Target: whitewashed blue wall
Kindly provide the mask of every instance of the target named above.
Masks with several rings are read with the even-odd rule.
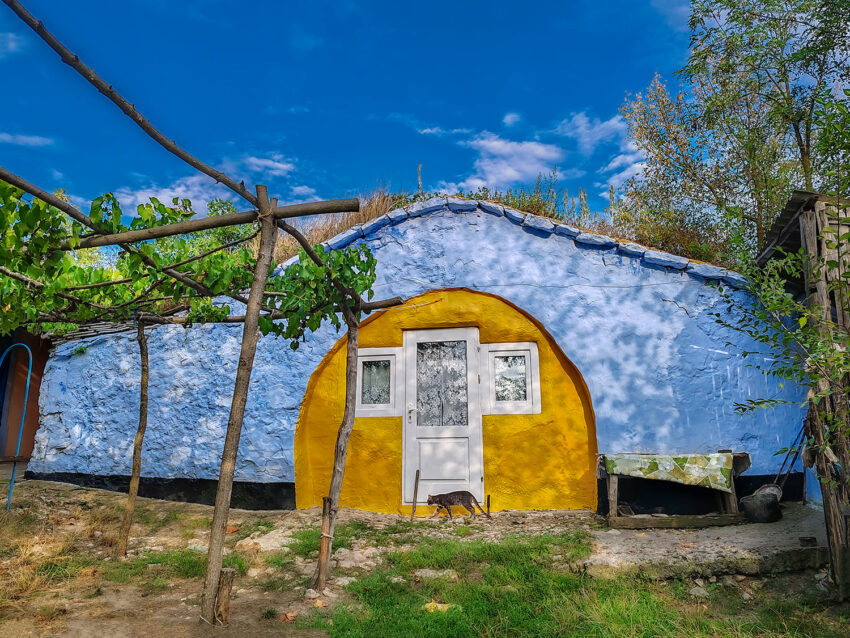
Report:
[[[720,327],[710,313],[726,309],[717,291],[705,282],[720,279],[742,299],[740,276],[719,269],[578,230],[488,204],[441,198],[402,209],[331,239],[332,248],[364,240],[378,258],[377,298],[399,295],[406,298],[437,288],[465,287],[502,296],[539,319],[584,376],[593,399],[600,452],[706,452],[726,448],[751,452],[754,475],[779,469],[774,451],[789,444],[805,414],[797,404],[738,417],[733,405],[749,398],[786,398],[799,403],[805,395],[801,389],[785,386],[747,366],[739,352],[757,349],[740,334]],[[134,333],[98,337],[59,346],[46,367],[41,390],[41,424],[29,469],[36,472],[72,472],[129,475],[138,404],[138,350]],[[143,476],[216,478],[219,465],[239,349],[241,326],[159,327],[150,331],[150,415],[144,450]],[[294,353],[283,340],[260,339],[237,464],[237,481],[294,481],[293,439],[299,407],[309,376],[339,336],[331,327],[323,327]],[[83,354],[73,354],[81,344],[87,346]]]

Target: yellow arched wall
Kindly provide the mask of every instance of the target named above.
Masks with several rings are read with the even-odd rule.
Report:
[[[406,304],[369,317],[360,325],[360,348],[403,346],[403,330],[478,326],[481,343],[537,342],[539,355],[542,413],[534,415],[483,415],[484,492],[491,495],[492,510],[571,509],[596,507],[595,459],[597,450],[594,419],[590,398],[582,377],[544,328],[530,315],[498,296],[462,289],[435,290],[408,300]],[[296,504],[299,509],[319,505],[329,489],[336,437],[344,406],[346,343],[345,336],[336,343],[311,376],[298,419],[294,443]],[[410,514],[410,506],[402,506],[402,417],[356,418],[349,443],[340,505],[370,511]]]

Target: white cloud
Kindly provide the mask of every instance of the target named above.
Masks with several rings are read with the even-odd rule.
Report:
[[[56,181],[60,181],[64,179],[65,177],[64,173],[54,168],[52,169],[51,170],[51,175],[52,179]]]
[[[315,201],[319,201],[321,198],[317,196],[317,191],[312,187],[305,185],[297,185],[290,188],[290,198],[282,203],[287,204],[291,204]]]
[[[293,186],[290,190],[293,195],[298,196],[315,196],[317,191],[313,188],[305,185],[299,185],[297,186]]]
[[[224,199],[246,207],[250,206],[230,189],[216,182],[204,174],[197,173],[179,178],[164,186],[153,182],[141,187],[125,187],[114,192],[125,214],[134,214],[138,205],[149,201],[150,197],[154,197],[169,205],[174,197],[190,199],[196,214],[205,215],[208,202],[213,199]],[[239,160],[228,158],[222,159],[221,168],[238,182],[246,172],[260,181],[266,176],[285,177],[297,168],[295,162],[278,153],[272,153],[268,155],[246,156]],[[297,203],[318,200],[315,189],[305,185],[288,186],[290,197],[281,203]],[[269,190],[288,188],[285,184],[277,184],[272,183]],[[144,175],[134,174],[139,181],[147,179]]]
[[[504,115],[502,120],[503,124],[508,127],[511,127],[515,125],[519,122],[521,118],[521,114],[514,112],[509,112]]]
[[[642,160],[638,162],[634,162],[626,167],[622,170],[609,176],[607,179],[608,184],[618,188],[630,178],[640,175],[643,171],[645,164]]]
[[[12,145],[32,147],[39,147],[50,146],[54,144],[54,139],[33,135],[23,135],[4,133],[0,133],[0,143],[12,144]]]
[[[631,178],[641,174],[645,166],[645,156],[643,152],[635,146],[633,142],[624,140],[621,146],[622,152],[613,156],[609,161],[607,165],[599,170],[600,174],[610,174],[606,179],[607,184],[613,185],[616,189]]]
[[[0,60],[20,51],[24,48],[24,39],[20,36],[14,33],[8,32],[0,32]]]
[[[283,156],[279,154],[273,154],[269,157],[263,157],[249,156],[244,159],[243,162],[247,169],[253,172],[275,176],[285,176],[295,168],[294,163],[285,160]]]
[[[650,0],[651,5],[664,19],[669,26],[678,31],[689,31],[689,25],[688,25],[690,14],[690,0]]]
[[[599,171],[602,173],[612,171],[619,168],[643,161],[645,157],[644,153],[637,148],[633,143],[630,142],[624,146],[624,152],[618,154],[612,157],[608,164]]]
[[[433,127],[419,128],[416,129],[419,134],[426,135],[441,136],[463,134],[470,133],[472,129],[464,128],[445,129],[438,126]]]
[[[484,131],[470,140],[460,142],[461,145],[474,149],[478,154],[478,158],[474,161],[474,173],[457,186],[466,190],[472,190],[484,186],[501,188],[519,182],[533,180],[539,173],[550,171],[555,164],[563,158],[563,151],[559,146],[533,141],[518,142],[504,139],[488,131]]]
[[[579,150],[585,155],[591,155],[600,144],[607,142],[622,140],[627,132],[627,124],[619,114],[614,116],[607,120],[602,121],[597,118],[589,118],[585,112],[573,113],[557,125],[554,132],[560,135],[576,140]]]
[[[147,203],[151,197],[155,197],[165,204],[170,205],[174,197],[189,199],[196,213],[202,215],[206,214],[207,206],[210,200],[219,198],[237,202],[240,198],[227,187],[217,183],[211,178],[203,174],[198,173],[177,179],[167,186],[160,186],[153,183],[141,188],[131,188],[127,187],[119,189],[114,192],[120,203],[124,214],[135,215],[136,209],[140,204]]]
[[[443,180],[441,180],[436,187],[430,189],[440,194],[453,195],[457,193],[461,190],[461,186],[456,182],[450,182]]]

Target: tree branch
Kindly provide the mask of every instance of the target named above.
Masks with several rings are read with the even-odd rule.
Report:
[[[86,215],[81,211],[69,203],[50,193],[49,193],[0,166],[0,179],[30,194],[67,214],[68,216],[91,229],[99,233],[105,232]]]
[[[364,301],[354,290],[346,289],[336,277],[330,277],[335,288],[342,293],[351,297],[355,302],[355,310],[368,313],[374,310],[402,304],[403,302],[402,297],[395,297],[388,299],[371,302]],[[298,229],[282,220],[277,221],[278,227],[285,231],[297,241],[305,251],[309,258],[318,266],[324,267],[324,264],[318,254],[308,240]]]
[[[11,270],[3,266],[0,266],[0,273],[8,277],[39,289],[46,287],[46,284]],[[54,293],[60,298],[101,310],[110,310],[112,307],[90,302],[78,297],[61,292]]]

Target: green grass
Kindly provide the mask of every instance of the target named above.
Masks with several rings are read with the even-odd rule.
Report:
[[[779,584],[776,592],[759,592],[752,602],[743,601],[741,589],[711,585],[709,599],[692,599],[687,592],[692,585],[689,581],[664,583],[633,577],[609,580],[594,579],[569,566],[590,552],[589,534],[579,531],[555,535],[507,538],[500,542],[467,541],[423,538],[412,551],[389,553],[383,566],[347,586],[357,604],[340,604],[327,611],[316,611],[300,624],[328,630],[331,636],[581,636],[638,638],[660,636],[850,636],[850,620],[835,613],[825,597],[790,596]],[[421,568],[455,570],[460,578],[416,579],[414,572]],[[431,600],[451,605],[448,611],[430,613],[422,607]],[[394,576],[402,576],[407,582],[391,582]],[[556,563],[552,554],[561,555]]]
[[[249,568],[249,563],[245,558],[235,553],[231,553],[224,557],[222,563],[223,567],[234,568],[239,576],[244,576],[247,572]],[[205,560],[204,562],[204,568],[205,566]]]
[[[412,522],[408,520],[400,520],[386,526],[381,529],[372,529],[369,535],[370,539],[376,546],[383,547],[394,545],[410,544],[420,542],[423,529],[424,530],[440,528],[441,524],[433,521],[420,521]]]
[[[98,560],[92,557],[83,555],[73,555],[58,557],[38,564],[35,568],[35,573],[50,582],[55,582],[72,578],[83,568],[97,564]]]
[[[359,520],[341,524],[335,527],[333,549],[344,548],[349,550],[352,546],[352,541],[356,539],[373,539],[376,530],[366,523]],[[315,527],[295,531],[291,536],[297,541],[289,546],[292,554],[304,558],[310,557],[313,552],[318,552],[321,538],[321,530]]]
[[[148,534],[153,535],[162,529],[173,523],[181,521],[186,516],[175,510],[168,510],[165,514],[161,515],[154,511],[143,507],[138,509],[134,514],[135,522],[146,527]]]
[[[276,568],[277,569],[288,569],[294,562],[292,555],[287,552],[275,552],[267,554],[263,559],[267,566]]]
[[[205,554],[191,550],[170,550],[161,552],[145,552],[126,561],[104,562],[103,567],[103,576],[104,580],[122,583],[126,583],[150,573],[148,565],[155,565],[160,566],[154,572],[157,576],[188,579],[201,577],[205,574],[206,560]]]

